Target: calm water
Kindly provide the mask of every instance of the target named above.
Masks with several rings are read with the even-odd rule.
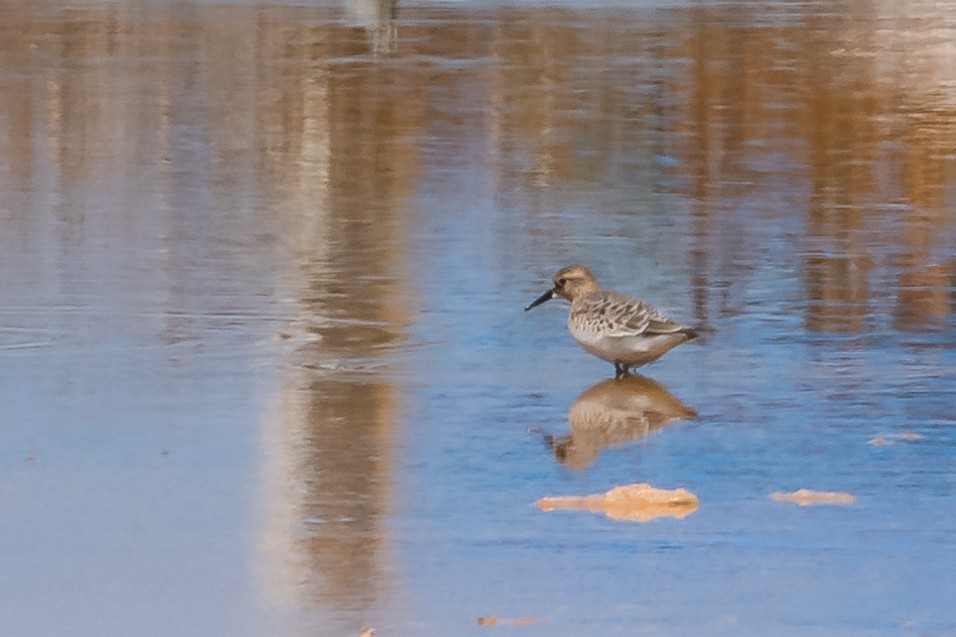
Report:
[[[859,2],[649,3],[628,7],[581,2],[297,6],[168,2],[23,2],[0,5],[0,626],[17,636],[349,636],[370,625],[382,636],[459,635],[954,635],[956,626],[956,4]],[[643,370],[648,377],[624,396],[604,383],[613,367],[580,351],[564,328],[566,309],[556,302],[524,314],[558,266],[585,261],[612,287],[644,296],[680,320],[714,332]],[[697,493],[701,507],[689,517],[628,524],[581,512],[540,512],[533,503],[543,496],[602,492],[615,485],[642,481]],[[852,492],[855,505],[803,508],[770,500],[770,493],[803,488]],[[587,415],[638,403],[643,426],[595,432]],[[485,616],[545,618],[546,622],[511,628],[477,626]]]

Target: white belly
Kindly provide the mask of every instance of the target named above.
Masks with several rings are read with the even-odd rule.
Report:
[[[639,366],[654,361],[676,345],[686,340],[686,335],[680,333],[652,335],[622,336],[608,336],[600,330],[577,329],[569,323],[569,329],[573,337],[585,350],[593,355],[613,363],[619,363],[630,366]]]

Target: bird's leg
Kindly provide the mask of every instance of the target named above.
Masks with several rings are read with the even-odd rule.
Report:
[[[615,370],[615,379],[619,379],[624,377],[628,375],[628,371],[627,366],[621,363],[614,362]]]

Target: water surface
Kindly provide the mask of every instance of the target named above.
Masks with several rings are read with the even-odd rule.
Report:
[[[949,3],[641,3],[302,4],[11,2],[0,8],[0,567],[0,622],[16,635],[356,635],[367,625],[382,635],[473,634],[502,630],[530,635],[941,635],[956,632],[956,426],[956,47],[956,28]],[[606,389],[612,367],[576,348],[558,302],[522,313],[563,264],[587,262],[608,286],[645,297],[708,335],[644,369],[632,396]],[[688,489],[701,499],[692,516],[636,524],[579,512],[540,512],[533,503],[543,496],[596,493],[633,481]],[[855,505],[799,508],[768,496],[802,487],[853,493]],[[644,415],[632,429],[596,432],[580,426],[623,404]],[[512,629],[477,625],[478,616],[547,618]]]

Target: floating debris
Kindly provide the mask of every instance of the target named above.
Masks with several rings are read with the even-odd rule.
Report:
[[[499,618],[495,616],[492,615],[488,616],[481,616],[476,619],[479,626],[500,626],[504,625],[513,626],[525,626],[549,621],[549,619],[540,617]]]
[[[898,444],[898,442],[905,441],[914,441],[922,439],[924,435],[914,432],[905,432],[897,435],[887,434],[878,436],[868,441],[868,444],[875,446],[885,446]]]
[[[845,492],[814,491],[803,488],[791,493],[775,492],[770,496],[774,501],[795,503],[801,506],[805,506],[815,504],[853,504],[856,500],[856,496]]]
[[[658,489],[647,483],[641,483],[615,487],[605,493],[586,496],[564,496],[543,498],[536,503],[542,511],[551,511],[559,509],[580,509],[603,513],[611,519],[641,522],[647,522],[659,517],[672,517],[681,519],[693,513],[699,507],[699,500],[695,495],[682,488],[672,490]]]
[[[375,633],[375,629],[371,627],[361,627],[359,637],[374,637]]]

